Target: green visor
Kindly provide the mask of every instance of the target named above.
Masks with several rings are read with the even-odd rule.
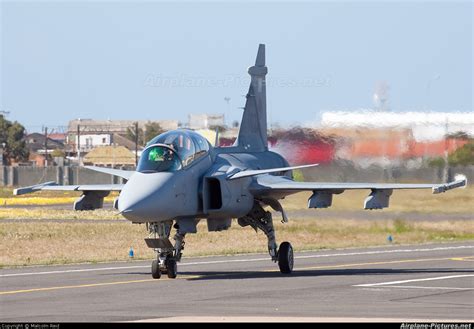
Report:
[[[164,148],[160,148],[156,147],[151,149],[148,155],[148,160],[151,161],[157,162],[158,161],[163,161],[164,159]]]

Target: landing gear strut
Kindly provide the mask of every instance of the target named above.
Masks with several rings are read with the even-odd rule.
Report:
[[[169,239],[172,225],[172,221],[147,224],[150,235],[145,241],[149,247],[154,249],[157,255],[157,259],[152,262],[151,271],[153,279],[160,279],[162,274],[167,274],[168,278],[173,279],[177,277],[177,262],[181,260],[182,252],[185,242],[184,243],[185,234],[180,233],[179,229],[174,237],[175,243],[174,247]]]
[[[259,228],[267,236],[268,242],[268,248],[272,261],[277,262],[281,273],[285,274],[289,274],[293,271],[294,259],[292,245],[288,242],[282,242],[277,250],[277,246],[275,232],[273,224],[272,215],[269,211],[264,210],[258,201],[255,201],[253,208],[247,215],[238,219],[238,224],[243,227],[250,225],[256,232]]]

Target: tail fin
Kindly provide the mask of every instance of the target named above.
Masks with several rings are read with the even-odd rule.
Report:
[[[266,105],[266,82],[265,77],[268,71],[265,65],[265,45],[260,43],[255,63],[256,64],[247,70],[251,77],[251,81],[248,93],[246,96],[246,102],[237,140],[234,145],[244,149],[246,152],[261,152],[268,149],[267,140],[267,128]]]

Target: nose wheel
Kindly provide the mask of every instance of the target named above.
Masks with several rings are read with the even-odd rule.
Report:
[[[144,239],[148,247],[154,249],[157,255],[157,259],[154,260],[151,265],[151,274],[154,279],[160,279],[162,275],[166,274],[171,279],[176,279],[178,271],[176,263],[180,261],[185,242],[184,243],[185,233],[179,232],[179,226],[175,227],[177,231],[174,237],[175,245],[172,244],[169,238],[172,225],[172,221],[165,222],[160,222],[147,224],[150,235],[150,238]]]
[[[158,260],[153,260],[151,268],[152,275],[153,279],[159,279],[161,278],[161,274],[160,265]]]
[[[174,258],[170,258],[165,261],[165,266],[167,271],[168,278],[173,279],[175,279],[177,276],[177,263],[175,259]]]
[[[171,279],[175,279],[177,276],[177,262],[173,257],[169,256],[164,259],[159,259],[155,260],[152,262],[151,271],[152,277],[155,279],[160,279],[161,275],[165,274]]]

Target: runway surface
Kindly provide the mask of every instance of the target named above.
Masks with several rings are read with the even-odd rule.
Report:
[[[474,321],[474,241],[461,243],[408,246],[390,246],[379,248],[353,249],[297,253],[294,273],[289,276],[282,275],[266,255],[254,255],[184,259],[179,266],[179,277],[175,280],[164,278],[155,281],[150,277],[150,261],[22,268],[0,270],[0,321],[30,322],[37,321],[55,322],[60,321],[165,321],[212,320],[251,321],[261,317],[265,320],[362,321],[410,321],[463,320]]]

